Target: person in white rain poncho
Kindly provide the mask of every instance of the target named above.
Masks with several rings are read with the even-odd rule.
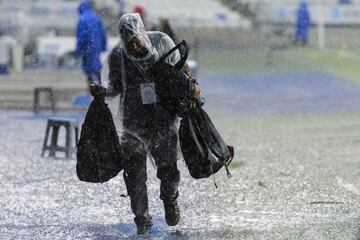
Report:
[[[157,167],[157,176],[160,180],[160,197],[164,204],[166,223],[171,226],[178,224],[180,217],[180,211],[177,203],[180,175],[177,165],[177,141],[178,141],[176,124],[178,116],[176,112],[169,110],[167,103],[162,102],[156,92],[155,80],[150,77],[147,70],[152,67],[157,60],[175,46],[169,35],[159,32],[147,32],[138,13],[122,15],[118,27],[120,35],[120,43],[113,49],[108,58],[108,79],[104,78],[102,85],[91,88],[93,96],[105,95],[112,110],[115,124],[120,132],[120,142],[125,157],[124,164],[124,178],[131,201],[131,207],[135,216],[134,220],[140,235],[149,232],[152,225],[152,219],[148,212],[148,199],[146,182],[147,178],[146,164],[147,154],[151,155]],[[164,60],[169,64],[174,66],[180,59],[179,51],[177,50]],[[191,87],[191,93],[193,97],[198,97],[200,93],[199,87],[195,83]],[[115,108],[112,102],[120,95],[120,100],[116,100],[119,106]]]

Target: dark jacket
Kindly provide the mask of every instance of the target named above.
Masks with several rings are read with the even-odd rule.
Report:
[[[78,8],[79,16],[80,14],[76,32],[77,43],[76,48],[76,54],[82,57],[82,70],[87,74],[96,72],[100,71],[102,67],[99,56],[102,51],[106,51],[107,47],[107,39],[103,24],[100,18],[92,11],[90,3],[87,1],[83,1]]]

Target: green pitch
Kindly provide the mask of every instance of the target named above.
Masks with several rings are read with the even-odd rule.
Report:
[[[281,50],[270,51],[266,48],[250,49],[203,49],[198,52],[197,56],[191,56],[198,59],[201,73],[208,74],[254,74],[292,72],[298,72],[321,71],[336,75],[356,83],[360,83],[360,51],[353,51],[348,49],[332,50],[321,50],[310,48],[293,48]]]

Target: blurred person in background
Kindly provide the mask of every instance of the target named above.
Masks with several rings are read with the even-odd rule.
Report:
[[[145,10],[144,6],[140,4],[136,4],[133,9],[133,13],[138,13],[140,16],[144,24],[146,30],[149,31],[154,31],[158,30],[158,25],[148,20],[147,13]]]
[[[138,4],[134,6],[133,12],[139,14],[144,24],[146,29],[149,31],[160,31],[166,33],[175,43],[176,45],[177,41],[178,43],[176,34],[174,30],[171,26],[169,20],[166,18],[160,18],[160,23],[159,25],[152,22],[148,21],[147,16],[145,9],[141,4]]]
[[[171,26],[169,20],[170,19],[165,18],[161,18],[160,20],[159,31],[160,31],[166,34],[173,40],[176,45],[178,42],[177,36],[175,31]]]
[[[83,0],[80,4],[78,8],[79,18],[76,31],[76,38],[77,40],[75,54],[78,56],[82,57],[82,68],[83,72],[87,75],[88,84],[96,82],[101,83],[101,73],[102,65],[100,59],[100,53],[107,50],[107,38],[106,34],[101,18],[94,13],[88,0]]]
[[[296,30],[295,37],[295,45],[305,46],[308,42],[309,34],[309,30],[311,26],[311,23],[309,10],[307,0],[302,0],[299,5],[297,12],[296,27],[295,25]]]
[[[166,34],[172,39],[175,44],[177,44],[179,43],[176,32],[175,31],[171,26],[168,18],[160,18],[160,24],[157,30]],[[196,72],[196,69],[190,69],[188,62],[185,62],[184,66],[184,70],[187,72],[189,76],[194,77]]]
[[[10,53],[10,48],[9,43],[6,37],[3,33],[0,32],[0,74],[6,75],[4,74],[9,74]]]
[[[151,31],[160,31],[165,33],[173,40],[176,45],[178,42],[176,34],[174,30],[171,26],[168,18],[160,18],[160,20],[159,25],[152,22],[148,21],[147,16],[145,9],[141,4],[138,4],[134,6],[133,12],[139,14],[145,26],[146,30]]]
[[[138,234],[145,234],[150,231],[152,224],[152,219],[149,213],[147,187],[146,183],[147,177],[146,162],[148,153],[155,162],[157,169],[157,176],[160,180],[160,197],[164,205],[166,223],[171,226],[177,225],[180,220],[180,212],[177,200],[179,194],[178,190],[180,179],[180,173],[177,167],[177,141],[178,141],[176,124],[178,120],[177,112],[169,109],[173,107],[170,102],[163,102],[156,94],[155,80],[148,74],[148,70],[154,66],[158,59],[172,49],[175,45],[169,36],[159,31],[146,31],[139,13],[124,14],[119,21],[118,28],[120,35],[120,44],[113,49],[108,58],[108,65],[104,67],[104,72],[108,66],[108,79],[104,80],[102,85],[91,86],[90,90],[93,96],[101,96],[114,97],[120,95],[119,106],[111,108],[121,110],[119,114],[114,115],[115,126],[122,125],[118,132],[122,132],[120,138],[121,147],[124,155],[124,178],[127,190],[131,203],[131,208],[135,216],[134,220],[136,224]],[[180,60],[180,54],[177,49],[164,60],[174,67]],[[193,81],[189,87],[189,96],[196,98],[200,95],[200,89]]]

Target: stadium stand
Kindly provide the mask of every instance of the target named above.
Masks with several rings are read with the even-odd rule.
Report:
[[[250,27],[251,25],[250,21],[243,17],[237,12],[232,10],[220,1],[216,0],[173,0],[169,1],[159,0],[129,0],[126,2],[127,6],[127,12],[131,11],[132,7],[138,4],[143,5],[146,10],[149,20],[156,21],[160,18],[168,18],[175,27],[187,27],[191,26],[198,27],[220,27],[224,26],[229,27]]]
[[[229,6],[230,8],[239,12],[253,21],[257,21],[257,23],[294,23],[296,15],[296,11],[301,0],[220,0],[225,4]],[[360,0],[355,0],[346,3],[345,5],[341,0],[307,0],[310,9],[311,21],[315,24],[321,23],[327,25],[338,25],[342,26],[347,25],[360,25]]]

